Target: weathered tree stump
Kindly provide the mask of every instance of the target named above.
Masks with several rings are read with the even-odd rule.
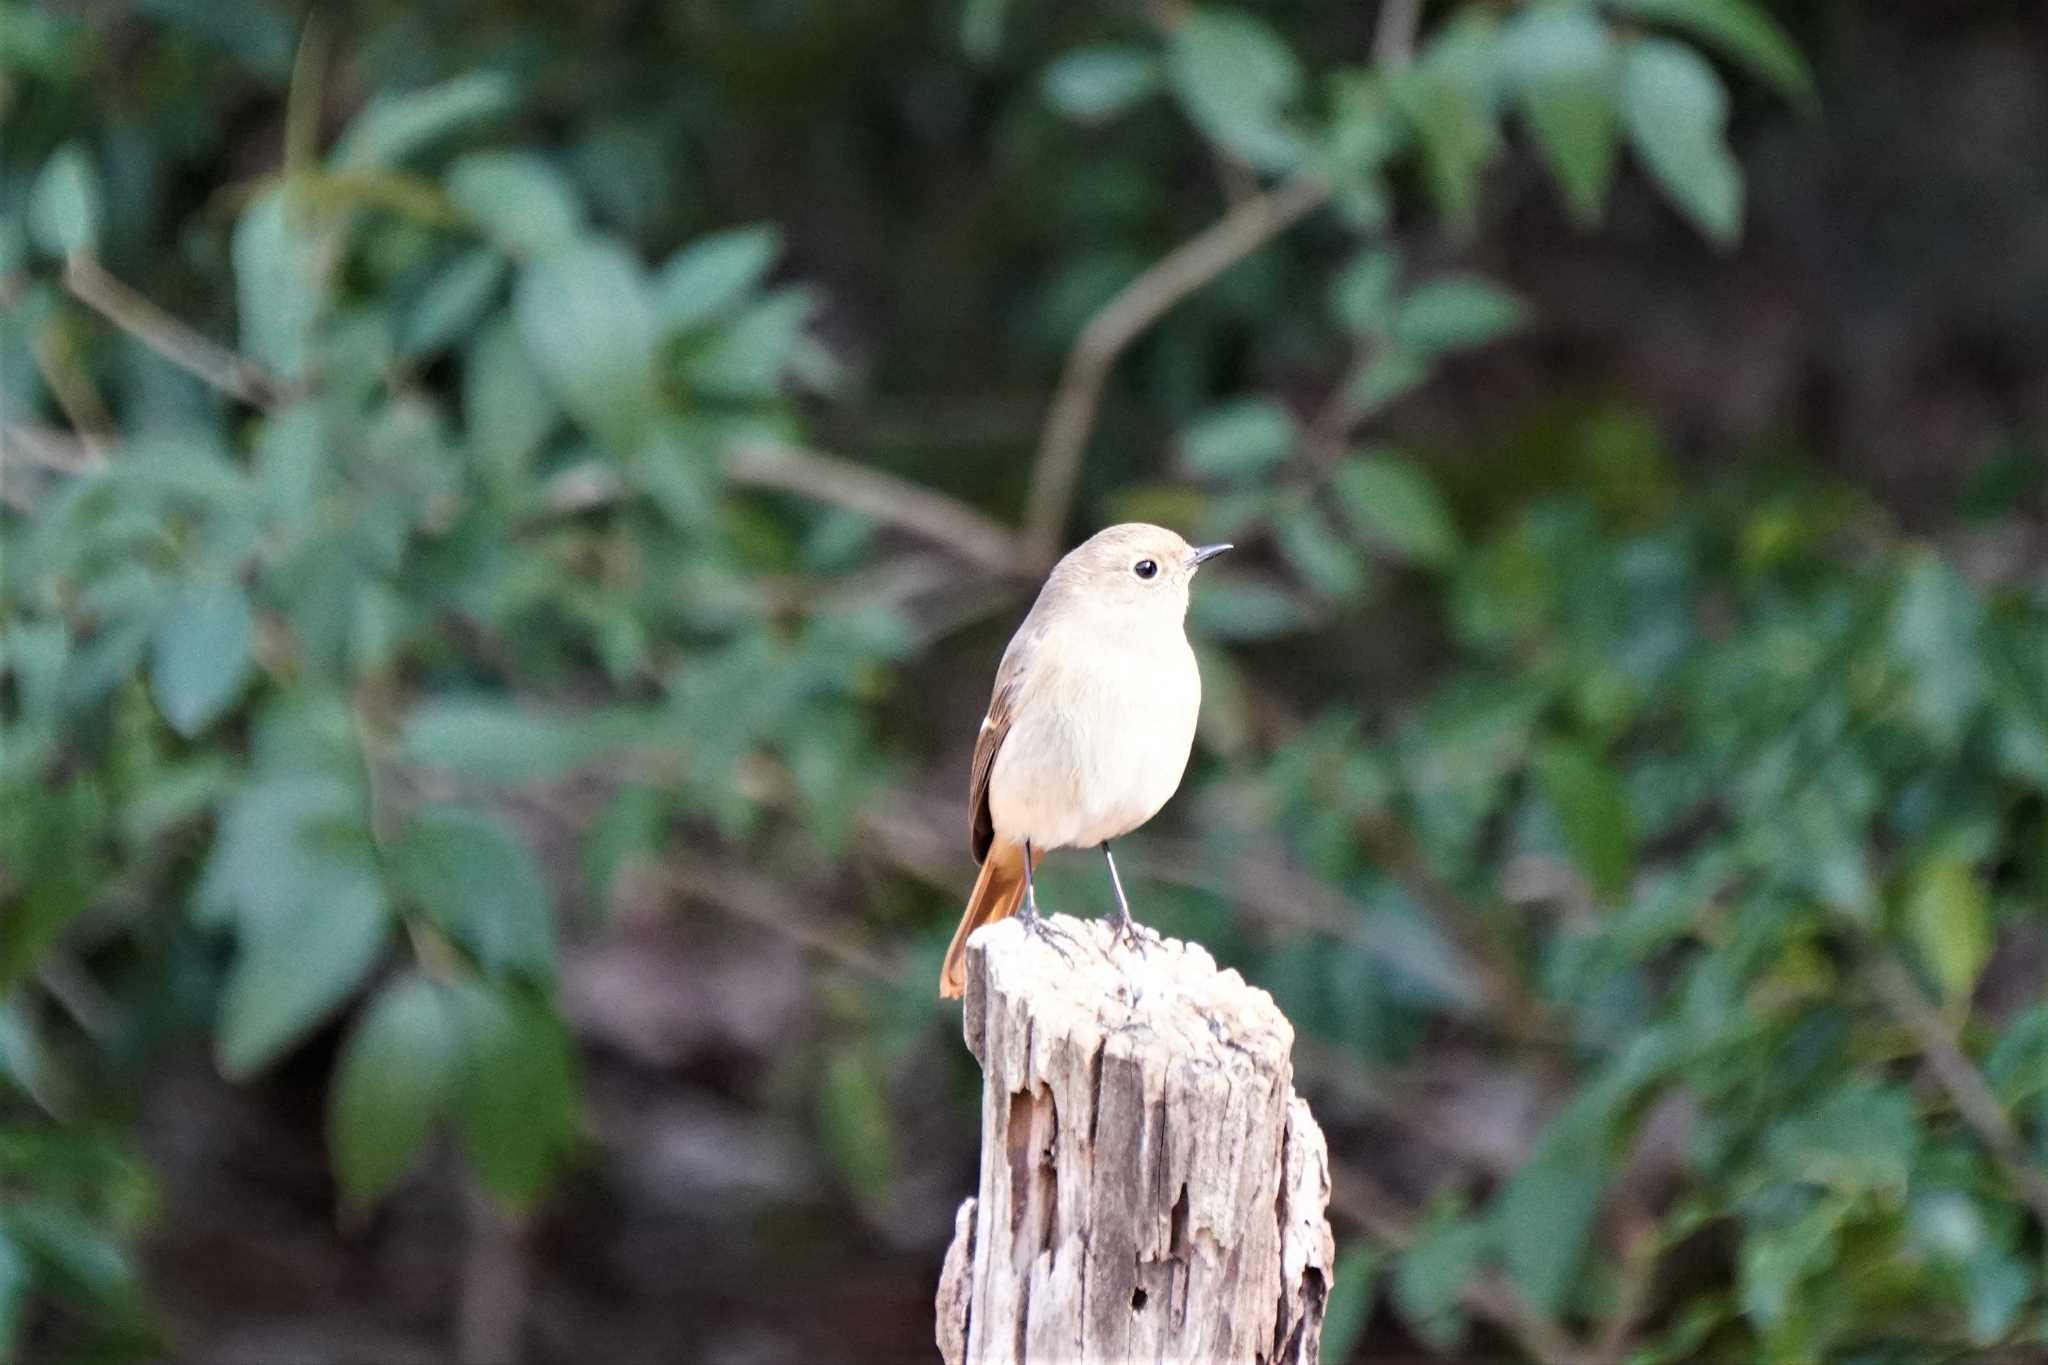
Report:
[[[979,1188],[959,1209],[937,1296],[937,1340],[947,1365],[996,1365],[1000,1362],[1242,1362],[1312,1364],[1316,1359],[1334,1249],[1325,1211],[1330,1193],[1326,1141],[1292,1084],[1292,1027],[1265,992],[1220,969],[1202,948],[1167,939],[1142,953],[1111,945],[1109,925],[1058,917],[1069,958],[1009,920],[977,931],[968,947],[963,1031],[984,1072]]]

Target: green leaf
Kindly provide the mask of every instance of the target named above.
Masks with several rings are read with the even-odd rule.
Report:
[[[575,1060],[563,1024],[552,1011],[521,993],[489,990],[472,983],[457,988],[465,1060],[456,1109],[465,1150],[484,1187],[515,1209],[530,1206],[544,1190],[570,1148],[576,1135]]]
[[[1479,346],[1523,327],[1528,321],[1528,307],[1513,293],[1477,276],[1455,275],[1437,278],[1411,292],[1400,303],[1392,331],[1396,343],[1413,351],[1432,354]]]
[[[132,1294],[136,1270],[128,1252],[110,1233],[86,1220],[79,1212],[53,1199],[11,1194],[7,1203],[0,1206],[0,1230],[34,1267],[39,1289],[46,1286],[52,1298],[82,1300],[84,1306],[103,1311]]]
[[[1576,6],[1540,5],[1525,7],[1503,32],[1503,59],[1522,108],[1576,223],[1590,227],[1602,218],[1614,169],[1617,145],[1616,106],[1619,90],[1614,45],[1605,24],[1588,9]]]
[[[1398,254],[1390,248],[1374,246],[1362,250],[1333,280],[1330,294],[1332,309],[1340,323],[1355,336],[1377,335],[1391,327],[1395,314],[1395,292],[1399,263]]]
[[[586,239],[524,267],[515,292],[515,316],[525,348],[558,400],[586,429],[624,448],[629,445],[656,410],[656,321],[649,285],[637,262],[614,242]]]
[[[1632,813],[1617,775],[1595,752],[1577,745],[1554,741],[1540,749],[1534,759],[1535,773],[1573,858],[1597,891],[1611,897],[1625,890],[1634,874],[1636,851]]]
[[[36,243],[49,253],[61,256],[98,249],[103,213],[99,183],[90,156],[79,142],[64,143],[46,162],[30,189],[27,216],[29,231]]]
[[[1171,86],[1191,121],[1210,139],[1261,171],[1285,171],[1300,159],[1302,145],[1286,118],[1286,110],[1301,93],[1302,71],[1291,51],[1265,21],[1244,9],[1201,5],[1187,11],[1171,31],[1167,69]]]
[[[33,1286],[32,1268],[24,1254],[6,1233],[4,1227],[0,1227],[0,1359],[16,1360],[26,1333],[30,1291]]]
[[[622,707],[553,715],[491,701],[445,698],[425,703],[414,711],[405,728],[403,747],[407,760],[503,781],[528,781],[560,776],[586,764],[656,738],[658,717],[654,712]]]
[[[508,269],[502,256],[490,249],[479,248],[457,257],[432,275],[420,290],[402,303],[394,319],[394,345],[399,355],[410,362],[435,354],[475,326],[496,295]]]
[[[671,796],[653,787],[635,783],[618,787],[584,839],[581,864],[589,894],[601,914],[609,911],[613,905],[614,885],[621,870],[636,860],[659,857],[668,826]]]
[[[1428,382],[1434,371],[1434,361],[1427,355],[1389,345],[1374,347],[1365,365],[1346,380],[1346,399],[1361,418]]]
[[[298,402],[269,416],[261,423],[256,441],[255,475],[264,514],[285,526],[296,529],[306,520],[331,477],[330,440],[322,407],[314,402]]]
[[[250,926],[290,911],[301,899],[348,895],[361,877],[358,862],[334,856],[334,848],[352,832],[363,840],[364,793],[346,778],[296,765],[281,766],[287,775],[266,775],[239,791],[223,810],[214,844],[194,893],[195,918],[204,924]]]
[[[1238,399],[1206,411],[1180,433],[1181,460],[1189,472],[1198,477],[1248,477],[1276,465],[1291,453],[1299,436],[1299,426],[1291,413],[1276,402],[1261,398]]]
[[[484,326],[473,344],[463,371],[463,410],[469,432],[469,447],[492,493],[504,502],[514,502],[524,489],[535,458],[559,423],[562,414],[521,342],[515,324],[502,315]]]
[[[458,133],[505,114],[516,103],[517,89],[513,79],[500,71],[474,71],[413,92],[380,95],[348,126],[333,155],[337,165],[355,168],[392,167]]]
[[[1607,1096],[1596,1089],[1583,1092],[1553,1121],[1531,1155],[1502,1188],[1491,1211],[1509,1275],[1539,1311],[1556,1316],[1579,1281],[1587,1241],[1609,1167],[1608,1151],[1611,1108]]]
[[[228,57],[252,75],[280,84],[290,76],[296,33],[292,20],[265,0],[143,0],[134,7],[154,25],[183,33],[187,38]],[[21,22],[10,14],[9,25]]]
[[[1985,1058],[1984,1073],[2003,1102],[2016,1109],[2048,1095],[2048,1002],[2032,1005],[2011,1021]]]
[[[1427,476],[1409,462],[1388,454],[1354,454],[1344,459],[1331,478],[1338,508],[1357,536],[1366,543],[1426,566],[1443,567],[1455,557],[1461,547],[1457,530]]]
[[[1748,0],[1606,0],[1612,8],[1642,19],[1680,29],[1714,46],[1800,104],[1810,106],[1815,98],[1810,71],[1794,45],[1769,15]]]
[[[9,621],[7,633],[0,635],[0,668],[13,677],[16,723],[38,724],[55,718],[61,698],[62,677],[70,649],[69,631],[61,620],[26,622],[17,618]]]
[[[216,1041],[217,1065],[230,1080],[246,1079],[298,1041],[355,990],[381,957],[388,938],[389,916],[366,840],[361,846],[321,849],[324,866],[316,883],[284,888],[290,903],[267,906],[246,923],[224,989]]]
[[[1330,201],[1336,216],[1348,229],[1361,234],[1380,234],[1387,228],[1392,214],[1389,189],[1384,173],[1385,166],[1402,147],[1407,134],[1406,122],[1387,98],[1384,81],[1376,75],[1353,71],[1336,72],[1327,78],[1330,109],[1318,165],[1330,179]]]
[[[414,1163],[452,1091],[458,1072],[460,1041],[452,1005],[433,981],[408,973],[389,982],[366,1007],[344,1043],[329,1096],[328,1135],[330,1153],[346,1205],[358,1211],[368,1208],[396,1183]]]
[[[146,844],[182,825],[193,822],[214,810],[222,798],[235,789],[245,773],[222,754],[208,754],[188,761],[171,763],[153,773],[147,783],[126,800],[118,818],[122,837],[136,844]]]
[[[283,378],[296,377],[304,369],[308,339],[321,307],[312,248],[305,233],[294,220],[284,189],[272,189],[253,199],[236,226],[231,245],[243,350]]]
[[[1985,697],[1985,673],[1980,642],[1983,606],[1955,570],[1931,552],[1921,550],[1910,559],[1892,612],[1891,643],[1912,674],[1905,696],[1906,709],[1926,737],[1945,751],[1954,751]]]
[[[780,231],[770,225],[755,225],[723,231],[697,239],[678,250],[662,268],[655,281],[655,308],[663,329],[670,333],[685,331],[728,316],[761,286],[782,248]]]
[[[1324,596],[1339,601],[1353,600],[1366,588],[1367,572],[1356,551],[1333,531],[1318,508],[1306,502],[1275,522],[1274,530],[1277,544],[1284,559],[1305,581]]]
[[[1453,20],[1427,47],[1422,58],[1390,79],[1389,89],[1420,140],[1425,180],[1455,235],[1468,238],[1476,231],[1481,174],[1500,146],[1493,101],[1496,34],[1492,21],[1475,14]]]
[[[2024,1263],[2012,1257],[1989,1252],[1976,1258],[1965,1272],[1968,1278],[1969,1326],[1971,1345],[1987,1352],[2005,1338],[2034,1292],[2034,1276]],[[2038,1330],[2034,1340],[2042,1340]]]
[[[151,691],[157,705],[171,727],[186,737],[196,736],[227,710],[242,690],[254,667],[250,651],[255,620],[245,591],[235,582],[190,583],[176,592],[154,634],[151,647]]]
[[[1190,628],[1195,634],[1214,639],[1246,641],[1271,638],[1299,631],[1311,619],[1299,599],[1282,584],[1267,576],[1205,569],[1191,597]]]
[[[1779,1177],[1848,1194],[1877,1193],[1893,1199],[1904,1197],[1921,1138],[1914,1099],[1908,1090],[1867,1077],[1854,1077],[1778,1118],[1766,1136],[1765,1149]]]
[[[1725,142],[1728,98],[1717,72],[1691,49],[1667,39],[1645,38],[1628,43],[1623,62],[1621,112],[1631,145],[1670,202],[1712,241],[1726,249],[1738,238],[1743,216],[1744,186],[1742,169]]]
[[[451,199],[499,249],[518,257],[537,257],[572,242],[583,226],[583,209],[566,177],[544,158],[528,152],[489,151],[470,154],[458,159],[446,172],[445,183]]]
[[[1945,1003],[1967,1001],[1993,949],[1989,895],[1968,860],[1959,853],[1946,852],[1927,859],[1911,872],[1903,899],[1903,923],[1923,963],[1928,967]]]
[[[428,805],[417,810],[391,850],[389,864],[394,890],[421,906],[432,920],[470,951],[489,974],[518,971],[544,977],[555,968],[555,926],[541,870],[526,845],[490,816],[449,805]]]
[[[863,1199],[879,1198],[887,1189],[895,1164],[895,1132],[879,1068],[864,1049],[849,1046],[837,1049],[826,1063],[819,1091],[819,1120],[825,1146],[851,1188]]]
[[[1124,45],[1101,45],[1067,52],[1047,67],[1040,81],[1041,92],[1049,105],[1067,117],[1084,124],[1101,124],[1111,119],[1160,87],[1162,74],[1159,58],[1145,49]]]
[[[714,530],[720,517],[718,452],[683,424],[675,422],[656,423],[628,461],[627,476],[632,485],[647,496],[675,528],[688,532],[703,533]]]
[[[746,308],[686,357],[682,374],[693,389],[706,396],[730,400],[756,400],[774,397],[779,391],[803,337],[803,330],[815,308],[815,297],[806,288],[781,289]]]
[[[103,876],[106,808],[97,782],[83,779],[54,784],[9,782],[0,792],[6,818],[0,820],[0,864],[11,869],[34,869],[33,875],[20,875],[20,891],[10,891],[0,906],[0,989],[11,985],[39,963],[43,949],[61,934],[65,926],[87,910]]]
[[[1738,1266],[1738,1293],[1744,1314],[1764,1328],[1776,1327],[1795,1311],[1796,1290],[1804,1280],[1833,1266],[1840,1251],[1840,1240],[1847,1213],[1846,1200],[1830,1199],[1818,1202],[1787,1224],[1754,1229],[1743,1241]]]
[[[1424,1342],[1440,1353],[1454,1352],[1464,1340],[1467,1323],[1458,1308],[1467,1285],[1478,1270],[1486,1235],[1483,1225],[1467,1219],[1451,1218],[1432,1221],[1396,1261],[1391,1290],[1392,1302],[1406,1324]]]

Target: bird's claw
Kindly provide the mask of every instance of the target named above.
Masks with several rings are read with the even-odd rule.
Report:
[[[1033,906],[1028,904],[1018,915],[1019,922],[1028,934],[1041,940],[1071,966],[1075,962],[1066,945],[1078,946],[1074,937],[1069,931],[1054,925]]]
[[[1155,931],[1140,924],[1125,911],[1117,917],[1113,924],[1112,943],[1120,944],[1141,955],[1162,942],[1161,936]]]

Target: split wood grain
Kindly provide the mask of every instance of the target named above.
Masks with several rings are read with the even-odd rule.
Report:
[[[1221,969],[1201,947],[1166,939],[1140,953],[1112,943],[1108,924],[1055,917],[1066,955],[1011,920],[981,929],[969,943],[963,1028],[984,1073],[979,1191],[960,1207],[937,1298],[937,1342],[948,1365],[1060,1362],[1251,1362],[1261,1365],[1315,1363],[1333,1258],[1327,1149],[1319,1127],[1292,1087],[1292,1028],[1268,995]]]

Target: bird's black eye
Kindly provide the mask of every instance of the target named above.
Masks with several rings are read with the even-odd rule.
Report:
[[[1158,566],[1155,560],[1147,558],[1137,562],[1133,570],[1139,578],[1149,580],[1156,576],[1158,570]]]

